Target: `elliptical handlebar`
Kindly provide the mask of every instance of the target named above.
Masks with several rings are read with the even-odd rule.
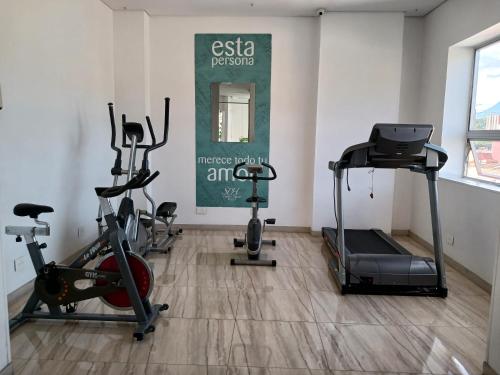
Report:
[[[273,180],[277,178],[277,175],[275,170],[274,167],[267,163],[263,162],[262,161],[261,165],[267,168],[271,171],[272,175],[273,176],[267,177],[259,177],[257,173],[253,173],[249,176],[242,176],[238,175],[238,171],[240,168],[248,164],[246,162],[242,162],[235,165],[233,169],[233,177],[240,180],[263,180],[268,181]]]
[[[164,124],[163,139],[159,144],[157,142],[150,116],[146,116],[146,120],[151,139],[151,144],[137,144],[135,148],[140,148],[145,149],[143,157],[141,169],[145,170],[149,169],[148,157],[150,152],[165,145],[168,141],[169,123],[170,101],[170,97],[165,97]],[[114,166],[111,171],[111,174],[120,176],[122,173],[122,150],[116,146],[116,127],[113,103],[108,103],[108,107],[111,127],[111,148],[117,153],[115,160]],[[122,147],[126,148],[130,148],[131,144],[127,142],[127,137],[123,128],[122,130]],[[122,114],[121,119],[123,124],[127,123],[127,118],[125,114]]]
[[[156,139],[150,118],[149,116],[146,116],[146,119],[152,143],[152,145],[155,145],[156,143]]]
[[[122,150],[116,146],[116,129],[114,111],[114,106],[111,102],[107,104],[110,118],[111,130],[111,147],[116,153],[115,164],[111,171],[112,175],[121,174],[121,165],[122,161],[121,160]]]
[[[167,143],[168,138],[169,126],[170,99],[169,97],[165,97],[164,100],[165,104],[164,115],[164,121],[163,138],[160,143],[156,143],[156,140],[149,116],[146,116],[146,120],[148,124],[148,127],[150,131],[152,139],[152,144],[145,149],[143,157],[142,165],[141,169],[148,169],[148,154],[152,151],[163,146]]]

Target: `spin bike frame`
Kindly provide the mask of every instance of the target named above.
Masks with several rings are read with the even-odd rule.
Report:
[[[72,280],[87,280],[94,282],[99,279],[107,281],[110,285],[94,285],[85,289],[76,289],[73,303],[98,297],[115,290],[119,287],[126,289],[134,311],[134,315],[77,313],[73,310],[67,308],[65,313],[61,308],[61,304],[56,303],[52,304],[47,303],[48,312],[40,311],[41,304],[43,304],[36,291],[33,291],[22,311],[9,321],[10,330],[12,331],[27,321],[33,319],[70,320],[105,321],[132,322],[138,323],[133,336],[138,340],[142,340],[145,334],[154,331],[153,324],[161,311],[167,309],[169,305],[152,305],[148,298],[141,300],[140,296],[127,260],[126,254],[130,249],[124,230],[120,227],[109,198],[119,195],[127,189],[143,188],[159,175],[158,171],[149,177],[145,175],[139,176],[124,185],[106,189],[96,189],[106,224],[107,228],[97,239],[87,246],[77,258],[68,266],[58,266],[72,273]],[[46,264],[41,251],[47,245],[38,243],[36,236],[50,236],[50,228],[49,223],[35,219],[36,224],[42,227],[14,226],[8,226],[5,230],[6,234],[24,238],[31,259],[37,276],[43,275]],[[110,246],[117,261],[120,272],[116,273],[82,268],[98,256],[100,252]]]

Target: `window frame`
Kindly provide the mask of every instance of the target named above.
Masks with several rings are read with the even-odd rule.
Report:
[[[480,182],[497,186],[500,186],[500,177],[481,172],[481,165],[478,161],[475,151],[470,141],[500,141],[500,130],[470,130],[476,117],[476,99],[479,64],[479,56],[480,50],[500,42],[500,38],[497,38],[477,46],[474,50],[474,62],[473,71],[471,97],[469,101],[470,106],[469,115],[469,120],[467,123],[466,140],[465,159],[464,164],[463,177],[469,179]],[[474,159],[475,166],[479,176],[499,180],[498,182],[476,177],[467,176],[468,163],[469,159],[469,152],[472,152],[472,156]]]

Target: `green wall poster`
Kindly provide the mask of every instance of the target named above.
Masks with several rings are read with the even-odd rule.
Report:
[[[243,161],[251,164],[269,160],[270,117],[271,51],[271,34],[195,34],[195,94],[196,116],[196,206],[201,207],[246,207],[250,205],[244,200],[251,195],[252,183],[233,179],[232,172],[234,165]],[[267,199],[268,195],[268,183],[262,180],[259,184],[259,195]],[[266,202],[262,207],[268,207]]]

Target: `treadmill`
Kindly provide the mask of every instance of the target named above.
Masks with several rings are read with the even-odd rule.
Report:
[[[433,130],[433,125],[379,124],[374,125],[368,142],[351,146],[344,151],[339,161],[329,161],[329,169],[333,171],[335,178],[335,187],[334,192],[337,228],[322,227],[322,236],[335,257],[329,265],[343,294],[381,294],[418,295],[446,297],[447,293],[441,230],[439,221],[437,184],[439,171],[448,159],[445,149],[429,143]],[[425,174],[428,182],[433,238],[434,258],[415,256],[384,232],[378,229],[361,230],[344,228],[342,186],[344,171],[351,168],[380,168],[391,169],[404,168],[413,172]]]

